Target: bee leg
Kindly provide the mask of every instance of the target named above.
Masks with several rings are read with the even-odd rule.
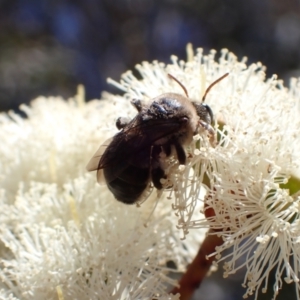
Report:
[[[116,121],[116,126],[118,130],[120,130],[127,126],[130,121],[130,119],[128,118],[123,117],[119,117]]]
[[[186,154],[182,146],[177,142],[175,142],[173,143],[177,154],[177,158],[180,164],[182,164],[182,165],[186,163]]]
[[[205,122],[200,120],[200,122],[199,122],[201,126],[205,128],[208,132],[210,136],[210,141],[212,145],[215,145],[215,132],[212,126]]]
[[[138,112],[141,112],[142,108],[142,104],[140,100],[138,99],[132,99],[131,102],[132,105],[136,108]]]
[[[154,167],[151,171],[151,176],[154,187],[159,190],[163,187],[161,182],[160,180],[164,178],[165,178],[165,174],[163,170],[159,167],[155,168]]]
[[[168,158],[171,154],[171,144],[166,144],[162,146],[163,151]]]

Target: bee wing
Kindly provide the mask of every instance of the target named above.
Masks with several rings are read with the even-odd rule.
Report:
[[[122,171],[130,164],[139,158],[141,153],[149,151],[149,160],[151,153],[150,154],[151,146],[155,144],[156,141],[174,133],[178,131],[181,125],[175,120],[170,120],[166,119],[162,120],[158,119],[159,120],[152,120],[135,124],[131,124],[126,127],[125,130],[118,133],[114,136],[111,142],[103,154],[97,167],[100,168],[105,168],[114,166],[116,175],[117,177],[118,170]]]
[[[92,157],[88,163],[86,167],[87,171],[94,171],[99,169],[99,166],[100,160],[107,147],[109,146],[112,140],[112,138],[109,138],[102,144],[100,146],[93,156]]]
[[[179,120],[169,119],[162,119],[164,120],[158,119],[157,120],[153,119],[155,120],[150,120],[147,122],[141,124],[137,129],[139,133],[137,139],[136,144],[138,148],[141,144],[146,146],[152,145],[158,140],[178,132],[179,128],[180,130],[181,124],[177,121]],[[133,139],[135,138],[134,136]]]
[[[112,138],[110,138],[103,143],[92,157],[88,163],[86,167],[87,171],[93,171],[97,170],[97,181],[100,183],[105,183],[105,179],[103,174],[103,170],[99,168],[100,161],[102,156],[106,149],[110,144],[112,140]]]
[[[171,119],[151,119],[147,121],[139,122],[136,118],[121,131],[112,138],[108,140],[103,144],[99,148],[90,161],[87,166],[87,171],[92,171],[97,170],[97,180],[99,183],[103,182],[111,182],[116,178],[127,168],[131,165],[140,165],[144,164],[150,166],[151,147],[158,140],[174,133],[179,130],[180,125],[177,120]],[[104,180],[103,169],[106,169],[106,176]]]

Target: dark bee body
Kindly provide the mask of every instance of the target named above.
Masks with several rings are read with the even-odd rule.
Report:
[[[172,154],[177,158],[180,164],[186,164],[186,157],[184,146],[189,144],[192,140],[193,136],[199,131],[200,127],[205,128],[212,135],[215,133],[210,125],[213,118],[211,109],[203,103],[191,102],[188,97],[173,93],[165,93],[153,99],[150,105],[143,106],[139,100],[133,100],[132,103],[136,108],[139,113],[130,121],[123,118],[118,119],[116,125],[120,130],[112,139],[108,144],[106,148],[101,151],[101,147],[92,158],[87,167],[88,171],[97,170],[98,182],[103,173],[107,186],[117,200],[129,204],[137,202],[142,196],[152,182],[155,188],[162,189],[161,179],[165,177],[165,173],[162,163],[163,157],[168,157]]]

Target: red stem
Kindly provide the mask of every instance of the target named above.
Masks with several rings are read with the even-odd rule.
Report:
[[[180,288],[174,288],[170,293],[175,294],[180,293],[180,300],[187,300],[191,298],[195,291],[200,285],[205,277],[210,268],[211,265],[214,260],[215,256],[212,256],[207,259],[206,256],[216,251],[214,247],[222,245],[223,242],[221,238],[216,235],[207,235],[202,244],[196,256],[191,264],[189,265],[187,270],[179,282]]]

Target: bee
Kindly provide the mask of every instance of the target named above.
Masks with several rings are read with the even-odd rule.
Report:
[[[163,189],[162,181],[166,176],[163,164],[163,160],[172,155],[183,165],[186,163],[186,154],[184,148],[191,143],[193,136],[199,132],[201,128],[207,131],[213,141],[214,137],[214,131],[211,125],[213,121],[213,113],[210,107],[204,103],[206,95],[213,86],[227,76],[227,73],[215,81],[207,88],[200,103],[189,99],[188,93],[183,84],[170,74],[167,75],[179,84],[185,93],[185,96],[175,93],[166,93],[152,99],[150,104],[143,104],[140,100],[134,99],[131,102],[137,111],[137,115],[131,120],[121,117],[117,119],[116,124],[119,132],[101,146],[89,162],[87,166],[87,171],[92,171],[97,170],[97,179],[99,183],[104,178],[108,188],[117,200],[127,204],[133,204],[145,197],[145,193],[152,185],[159,190]]]

